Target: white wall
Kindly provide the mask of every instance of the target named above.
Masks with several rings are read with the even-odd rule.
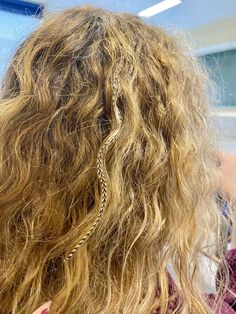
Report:
[[[236,154],[236,108],[228,107],[222,107],[213,112],[214,120],[215,125],[218,131],[218,140],[219,148]]]
[[[21,42],[30,33],[35,30],[35,29],[40,22],[40,20],[34,17],[12,13],[0,10],[0,80],[1,80],[6,69],[6,68],[10,61],[12,56],[17,48]]]

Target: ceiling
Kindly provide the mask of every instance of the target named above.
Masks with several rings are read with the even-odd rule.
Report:
[[[203,54],[232,49],[236,48],[236,0],[182,0],[181,4],[174,7],[149,18],[143,18],[148,23],[163,27],[171,31],[184,31],[191,35],[187,38],[191,42],[190,46],[196,49],[196,53]],[[143,10],[162,1],[159,0],[99,0],[71,0],[67,1],[63,0],[42,0],[46,7],[46,11],[52,12],[79,5],[90,4],[102,7],[112,11],[129,12],[136,14]]]
[[[190,46],[202,50],[202,53],[206,53],[236,48],[236,0],[182,0],[182,3],[168,10],[149,18],[143,18],[146,22],[172,30],[185,30],[189,35]],[[26,36],[37,27],[39,20],[34,17],[2,11],[0,9],[0,54],[7,49],[15,50],[13,49]],[[136,14],[145,9],[160,2],[160,0],[67,0],[31,0],[30,2],[39,2],[45,5],[46,14],[52,12],[75,6],[89,4],[102,7],[112,11],[130,12]],[[19,2],[16,0],[11,0],[11,2]],[[4,1],[0,0],[0,6]]]
[[[152,17],[147,19],[147,21],[156,25],[161,25],[169,28],[175,27],[183,29],[191,29],[196,28],[235,16],[236,16],[236,0],[182,0],[181,4],[166,11],[160,13]],[[84,4],[88,4],[88,3],[106,8],[113,11],[127,11],[136,14],[145,9],[160,2],[160,0],[109,0],[71,0],[67,1],[63,0],[47,0],[49,1],[42,1],[47,4],[50,11],[54,10],[63,9],[67,7]]]

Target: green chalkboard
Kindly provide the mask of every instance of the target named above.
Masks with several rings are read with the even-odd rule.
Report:
[[[206,65],[209,72],[210,76],[216,83],[217,87],[219,91],[219,101],[220,105],[225,106],[236,106],[236,50],[228,50],[230,51],[225,51],[207,55],[201,58]]]

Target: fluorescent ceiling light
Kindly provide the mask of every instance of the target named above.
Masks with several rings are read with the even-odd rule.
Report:
[[[181,4],[182,1],[180,0],[164,0],[140,12],[139,13],[138,15],[144,17],[150,17],[164,11],[169,9],[177,5]]]

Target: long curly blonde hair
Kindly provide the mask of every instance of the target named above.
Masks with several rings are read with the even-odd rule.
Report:
[[[197,61],[187,53],[180,43],[160,29],[146,24],[138,17],[128,14],[113,13],[94,7],[79,7],[50,16],[20,47],[14,57],[3,82],[0,104],[0,247],[1,251],[0,274],[0,312],[6,314],[29,314],[44,302],[53,300],[53,312],[62,314],[118,313],[141,314],[154,312],[167,313],[169,304],[177,297],[181,300],[175,309],[181,313],[208,313],[212,311],[208,306],[196,277],[201,256],[206,253],[214,260],[214,252],[221,256],[219,237],[221,216],[214,202],[215,180],[213,149],[208,122],[208,80],[204,71]],[[117,137],[104,152],[102,164],[105,172],[99,178],[97,174],[98,156],[101,148],[114,131]],[[79,241],[88,233],[98,216],[102,198],[106,197],[106,205],[98,223],[84,243],[75,251]],[[177,278],[175,291],[170,296],[168,266],[171,262]],[[213,253],[206,247],[206,239],[210,230],[215,238]],[[113,103],[121,118],[121,123],[117,122]],[[107,183],[102,197],[101,180]]]

